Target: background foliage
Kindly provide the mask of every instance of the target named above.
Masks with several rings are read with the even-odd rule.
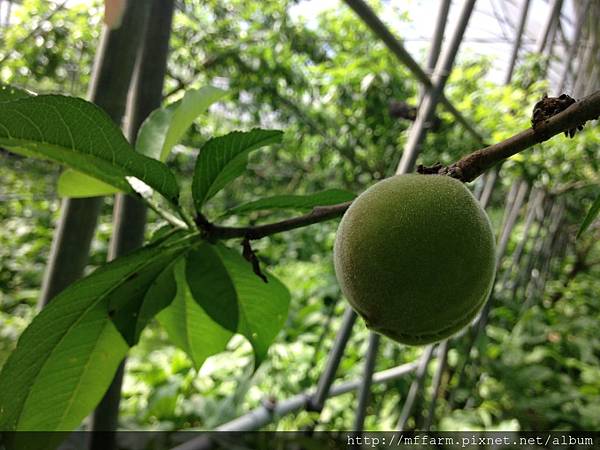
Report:
[[[282,144],[253,154],[249,166],[252,175],[236,181],[208,206],[207,214],[215,217],[236,205],[268,195],[308,193],[338,187],[357,193],[395,170],[410,122],[392,117],[388,111],[390,100],[417,103],[417,86],[408,73],[348,10],[325,11],[311,23],[288,14],[295,1],[192,0],[181,3],[175,17],[165,103],[179,99],[186,88],[213,85],[226,88],[231,94],[202,117],[175,150],[170,161],[190,184],[196,150],[210,135],[259,126],[286,129]],[[577,227],[598,190],[597,150],[600,140],[598,131],[589,126],[572,141],[560,136],[504,163],[501,188],[496,190],[489,213],[497,231],[502,220],[504,198],[514,181],[522,177],[538,187],[557,193],[565,202],[570,225],[569,246],[564,258],[553,263],[546,291],[500,290],[484,337],[477,341],[475,363],[466,367],[464,378],[445,378],[437,408],[436,429],[600,429],[600,361],[600,338],[595,331],[600,317],[598,228],[575,242]],[[287,285],[292,295],[288,320],[257,373],[253,374],[251,345],[238,335],[228,345],[228,351],[208,358],[199,371],[182,351],[167,345],[165,330],[156,322],[146,330],[128,362],[122,405],[121,426],[133,429],[212,428],[260,404],[265,395],[280,400],[315,386],[345,307],[334,277],[331,255],[336,226],[335,221],[281,234],[255,243],[264,264]],[[0,366],[14,345],[15,340],[36,312],[36,301],[60,203],[55,188],[60,169],[53,165],[1,153],[0,174]],[[0,80],[39,92],[58,92],[84,96],[99,35],[100,10],[88,6],[60,7],[52,2],[26,0],[16,17],[17,25],[2,29],[2,46]],[[522,63],[511,86],[499,86],[485,80],[490,61],[464,54],[448,83],[448,94],[460,111],[465,111],[493,143],[527,127],[532,107],[547,87],[535,74],[541,62],[533,56]],[[420,163],[452,162],[478,145],[440,109],[441,125],[426,138]],[[366,425],[368,429],[394,429],[411,377],[375,387]],[[320,418],[321,429],[351,429],[356,398],[352,393],[329,400]],[[337,376],[347,380],[361,375],[368,334],[363,323],[358,322]],[[399,346],[385,340],[376,368],[382,370],[418,357],[422,349]],[[104,261],[110,232],[110,199],[105,205],[93,249],[90,270]],[[314,413],[304,412],[284,418],[269,427],[288,430],[302,428],[317,418]],[[462,367],[464,338],[449,353],[449,374]],[[254,212],[248,221],[253,224],[287,214]],[[515,249],[523,234],[522,219],[509,243],[509,253]],[[530,240],[524,252],[535,255],[536,241]],[[224,223],[239,224],[241,219],[232,214]],[[423,394],[427,400],[432,387],[427,383]],[[418,413],[408,425],[419,426]],[[510,258],[504,258],[504,270],[510,269]]]

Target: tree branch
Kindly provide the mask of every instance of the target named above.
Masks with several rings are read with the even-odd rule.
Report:
[[[596,119],[600,117],[600,90],[575,103],[563,111],[545,120],[537,126],[535,130],[531,128],[520,133],[506,140],[469,154],[450,166],[439,169],[439,174],[451,176],[465,182],[472,181],[484,172],[499,162],[512,156],[536,144],[546,141],[555,135],[582,125],[587,121]]]
[[[438,174],[451,176],[463,182],[472,181],[488,169],[501,161],[534,145],[545,141],[558,134],[600,117],[600,90],[571,105],[563,111],[545,120],[537,126],[535,130],[530,128],[506,140],[474,152],[464,157],[457,162],[447,167],[436,167]],[[239,227],[227,227],[216,225],[210,222],[203,215],[198,215],[195,221],[199,229],[203,230],[206,238],[211,239],[220,239],[243,238],[250,240],[259,239],[276,233],[282,232],[333,219],[342,216],[351,204],[351,201],[339,204],[317,207],[307,214],[278,222],[255,226]],[[432,173],[430,169],[420,166],[419,171],[423,173]]]
[[[278,222],[258,226],[238,227],[225,227],[206,222],[202,223],[202,220],[197,217],[196,222],[199,227],[205,231],[209,238],[218,239],[227,239],[243,237],[250,240],[254,240],[280,232],[286,231],[329,220],[337,217],[341,217],[351,204],[353,202],[349,201],[344,203],[328,206],[317,207],[307,214]]]

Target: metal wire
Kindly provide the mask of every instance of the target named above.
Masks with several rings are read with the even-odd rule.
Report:
[[[303,409],[308,401],[315,395],[310,392],[304,392],[283,401],[261,406],[235,419],[216,428],[215,431],[246,431],[255,430],[276,420],[280,417]],[[389,369],[375,373],[372,380],[372,385],[387,383],[402,377],[416,370],[419,364],[418,360]],[[329,397],[335,397],[348,393],[357,389],[362,382],[362,378],[340,383],[332,386],[329,392]],[[203,437],[201,436],[190,440],[172,449],[173,450],[199,450],[211,448],[210,438]]]

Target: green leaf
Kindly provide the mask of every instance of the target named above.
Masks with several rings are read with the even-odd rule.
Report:
[[[135,145],[136,149],[139,153],[157,160],[161,160],[161,153],[164,140],[173,116],[173,109],[177,106],[179,102],[167,107],[154,110],[145,120],[139,129]]]
[[[128,279],[124,280],[121,286],[108,296],[108,313],[113,322],[128,344],[132,346],[136,344],[143,329],[156,313],[166,307],[173,300],[175,293],[175,284],[170,282],[169,273],[170,264],[175,257],[170,251],[165,253],[150,260],[139,270],[129,275]]]
[[[580,227],[580,228],[577,234],[578,239],[589,227],[596,218],[600,210],[600,196],[598,196],[592,205]]]
[[[31,97],[34,95],[29,92],[12,86],[4,85],[0,85],[0,103],[5,102],[13,101],[18,99]]]
[[[196,369],[200,369],[204,361],[210,356],[222,352],[231,338],[233,333],[217,323],[197,304],[192,295],[186,279],[186,259],[182,258],[175,263],[174,273],[177,286],[177,293],[172,303],[156,316],[159,322],[167,332],[171,341],[188,354]],[[213,287],[208,287],[209,291]]]
[[[246,168],[248,155],[251,151],[270,144],[281,142],[283,134],[280,130],[270,130],[254,129],[248,132],[242,132],[236,131],[223,136],[210,139],[201,149],[196,163],[192,186],[192,193],[196,209],[200,211],[205,201],[212,197],[230,182],[242,174]]]
[[[254,348],[256,364],[255,369],[265,357],[269,346],[284,324],[287,316],[290,297],[288,290],[277,278],[265,271],[268,282],[266,283],[253,272],[251,264],[242,257],[239,253],[220,244],[215,245],[204,243],[196,250],[190,252],[187,256],[186,274],[188,286],[194,299],[211,319],[227,330],[241,334],[247,338]]]
[[[199,115],[203,113],[215,102],[221,99],[228,92],[211,86],[187,91],[181,100],[167,107],[154,111],[145,121],[139,131],[136,146],[138,152],[164,162],[168,157],[173,147],[182,139],[186,132]]]
[[[111,195],[122,191],[97,179],[75,170],[71,169],[66,169],[60,176],[57,183],[57,190],[60,197],[67,197],[80,198]]]
[[[311,209],[318,206],[326,206],[350,201],[354,199],[356,195],[348,191],[336,189],[332,189],[312,194],[304,195],[278,195],[246,203],[235,207],[227,211],[224,215],[240,214],[255,211],[277,209]]]
[[[117,299],[131,293],[131,285],[144,268],[160,259],[165,259],[169,254],[173,259],[186,249],[183,241],[171,237],[113,261],[73,284],[53,299],[51,303],[38,314],[22,334],[15,349],[6,362],[0,374],[0,430],[11,431],[29,430],[44,431],[71,430],[80,424],[81,420],[93,409],[107,389],[118,366],[128,349],[128,345],[109,316],[109,306],[118,303]]]
[[[146,293],[139,309],[136,323],[135,338],[137,340],[146,326],[158,313],[166,308],[171,304],[175,297],[177,288],[174,273],[174,268],[179,258],[166,267],[156,278],[152,283]]]
[[[119,129],[105,112],[93,104],[78,98],[54,95],[41,95],[34,97],[23,98],[13,101],[0,103],[0,143],[12,151],[29,155],[51,160],[70,167],[127,192],[133,191],[126,177],[138,178],[174,203],[178,201],[179,189],[173,174],[164,164],[139,154],[133,150]]]

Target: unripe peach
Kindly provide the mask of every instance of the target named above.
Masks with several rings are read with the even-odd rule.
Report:
[[[336,235],[334,258],[336,275],[344,294],[352,306],[372,330],[405,344],[418,345],[439,341],[450,336],[465,326],[475,317],[488,297],[493,282],[495,270],[495,241],[488,217],[475,198],[461,182],[447,176],[409,174],[395,176],[376,183],[354,201],[343,217]]]

